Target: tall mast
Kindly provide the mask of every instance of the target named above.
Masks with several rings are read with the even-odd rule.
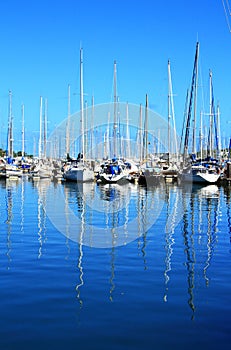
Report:
[[[13,157],[13,125],[12,108],[12,93],[13,92],[9,91],[9,102],[8,119],[8,126],[7,143],[7,156],[9,157]]]
[[[188,110],[186,123],[185,138],[184,143],[183,160],[184,164],[188,153],[189,134],[190,130],[191,115],[192,109],[193,98],[195,98],[195,94],[194,90],[196,89],[197,80],[197,76],[198,68],[197,70],[198,64],[199,46],[199,42],[197,42],[194,63],[193,73],[192,77],[191,90],[190,94]],[[195,113],[194,116],[194,132],[193,130],[194,138],[194,143],[195,141]],[[194,102],[194,106],[195,108],[195,104]]]
[[[84,129],[84,110],[83,93],[83,50],[84,49],[80,48],[80,113],[81,133],[81,145],[82,149],[81,149],[83,157],[83,162],[84,160],[85,154],[85,150]]]
[[[217,108],[217,119],[216,117],[217,123],[217,132],[218,136],[217,134],[218,142],[218,158],[220,161],[221,151],[221,138],[220,123],[220,108],[218,103]]]
[[[203,115],[201,110],[200,117],[200,157],[202,162],[203,152],[203,126],[202,117]]]
[[[145,109],[145,113],[144,130],[144,157],[142,158],[145,158],[147,162],[148,150],[148,96],[146,93],[146,100]]]
[[[43,155],[45,159],[46,157],[47,149],[46,151],[47,145],[47,119],[48,105],[47,98],[45,99],[44,114],[44,128],[43,133],[44,131],[43,149]]]
[[[91,126],[90,130],[91,128],[90,135],[90,151],[91,161],[93,158],[93,137],[94,129],[93,131],[94,125],[94,96],[92,96],[92,103],[91,118]]]
[[[143,160],[143,151],[142,136],[143,132],[142,131],[143,127],[142,129],[142,106],[140,103],[139,123],[139,133],[138,137],[139,145],[138,144],[139,148],[139,154],[140,162],[144,161]]]
[[[198,43],[197,50],[197,59],[195,63],[195,84],[194,101],[194,109],[193,124],[193,128],[192,151],[193,154],[196,154],[196,127],[197,119],[196,121],[197,113],[197,97],[198,79],[198,71],[199,53],[199,45]]]
[[[171,119],[172,117],[172,121],[174,136],[173,134],[175,147],[176,157],[178,161],[178,149],[177,138],[175,120],[175,115],[173,99],[172,82],[171,75],[170,62],[168,59],[168,143],[169,161],[170,159],[170,155],[173,150],[173,149],[171,146],[171,134],[170,129],[171,131],[170,125]]]
[[[131,157],[130,142],[129,124],[128,121],[129,123],[128,117],[129,119],[128,104],[127,102],[126,107],[126,135],[127,151],[127,157],[129,158]]]
[[[111,154],[110,136],[110,112],[108,112],[107,128],[107,133],[106,131],[107,137],[106,141],[107,145],[107,154],[105,154],[105,157],[112,155]]]
[[[212,133],[213,125],[214,107],[213,99],[212,82],[212,73],[210,70],[209,74],[210,88],[210,105],[209,122],[209,126],[210,124],[209,131],[209,148],[208,155],[212,157],[213,145],[213,131]]]
[[[39,150],[38,154],[40,160],[42,157],[42,114],[43,100],[41,96],[40,97],[40,122],[39,137],[39,149],[38,152]]]
[[[84,140],[85,142],[84,146],[85,154],[89,153],[88,152],[88,141],[87,143],[88,139],[87,137],[88,135],[87,131],[88,129],[88,109],[87,100],[85,100],[84,105],[85,106],[84,109],[84,127],[86,131],[86,136]]]
[[[171,94],[170,77],[170,62],[168,59],[168,162],[170,162],[170,148],[171,150],[170,141],[170,128],[171,112]]]
[[[21,107],[22,119],[22,157],[24,157],[25,153],[25,135],[24,120],[24,105],[23,103]]]
[[[68,112],[66,128],[66,157],[69,153],[70,155],[70,84],[68,84]]]
[[[117,154],[117,74],[116,61],[114,61],[114,124],[113,131],[114,149],[114,156],[118,155]]]

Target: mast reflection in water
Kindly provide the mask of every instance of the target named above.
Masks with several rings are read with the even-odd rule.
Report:
[[[190,349],[197,347],[215,349],[219,346],[225,350],[230,345],[230,317],[231,313],[230,298],[231,289],[230,280],[231,261],[230,256],[231,222],[230,215],[230,189],[216,186],[196,187],[187,187],[176,184],[164,183],[148,188],[132,184],[122,186],[110,185],[55,183],[48,181],[31,182],[24,178],[14,181],[0,181],[0,211],[1,215],[0,256],[1,286],[0,293],[1,303],[0,340],[3,349],[38,348],[61,349],[65,348],[124,349],[161,349],[165,348]]]

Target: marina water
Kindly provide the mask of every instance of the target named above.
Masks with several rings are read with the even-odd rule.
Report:
[[[230,278],[231,264],[231,192],[229,187],[219,187],[215,185],[203,187],[163,183],[146,188],[135,184],[120,185],[109,185],[85,184],[81,187],[76,184],[54,183],[49,180],[31,181],[24,177],[16,181],[4,180],[0,181],[0,210],[1,214],[0,259],[1,278],[0,299],[1,306],[0,337],[0,349],[169,349],[228,349],[231,341],[231,306],[230,302],[231,288]]]

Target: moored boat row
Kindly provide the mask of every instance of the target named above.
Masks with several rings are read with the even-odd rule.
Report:
[[[30,161],[18,162],[13,162],[9,165],[6,160],[1,159],[0,168],[0,178],[19,178],[24,175],[28,175],[28,179],[37,180],[46,178],[57,181],[88,182],[96,181],[97,183],[108,184],[132,182],[142,185],[154,185],[161,181],[172,181],[197,183],[206,185],[206,184],[229,183],[231,178],[231,162],[225,161],[221,164],[215,160],[209,159],[201,160],[188,163],[187,167],[182,168],[176,164],[173,164],[167,168],[161,161],[148,161],[141,164],[138,162],[128,161],[121,159],[114,158],[105,160],[101,162],[89,162],[75,161],[69,162],[66,160],[58,161],[30,159]]]

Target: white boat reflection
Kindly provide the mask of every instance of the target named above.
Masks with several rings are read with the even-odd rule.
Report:
[[[40,181],[38,181],[32,182],[32,186],[36,188],[38,192],[37,205],[37,232],[39,245],[38,250],[38,258],[39,260],[42,256],[43,252],[43,246],[45,243],[47,239],[47,218],[45,210],[46,207],[47,191],[50,185],[50,179],[48,178],[40,178]]]

